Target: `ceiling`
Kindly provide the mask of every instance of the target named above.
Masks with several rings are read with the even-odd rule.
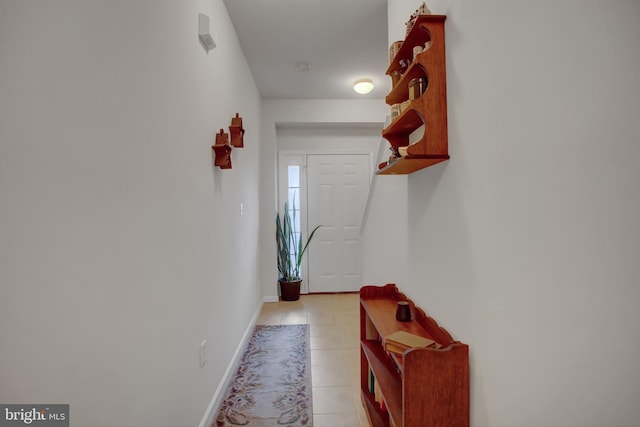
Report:
[[[224,0],[225,4],[262,98],[309,99],[383,99],[390,88],[390,78],[384,74],[388,64],[387,19],[387,0]],[[360,78],[373,79],[375,89],[365,96],[353,92],[353,83]]]

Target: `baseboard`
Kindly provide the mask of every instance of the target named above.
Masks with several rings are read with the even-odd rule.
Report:
[[[263,298],[263,302],[267,303],[267,302],[271,303],[272,302],[279,302],[279,297],[277,296],[266,296]]]
[[[262,309],[262,303],[261,303],[249,324],[231,360],[216,390],[204,415],[198,427],[209,427],[213,423],[216,412],[214,409],[218,408],[224,398],[224,394],[233,375],[248,344],[249,339],[251,336]]]
[[[309,292],[308,295],[334,295],[353,294],[359,294],[359,291],[331,291],[329,292]]]

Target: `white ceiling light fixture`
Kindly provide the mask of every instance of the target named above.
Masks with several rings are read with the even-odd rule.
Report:
[[[367,94],[372,91],[374,87],[373,83],[371,79],[361,79],[356,81],[353,87],[354,91],[360,94]]]

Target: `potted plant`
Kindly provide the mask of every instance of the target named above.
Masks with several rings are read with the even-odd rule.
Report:
[[[300,269],[304,253],[315,233],[320,226],[315,227],[303,247],[302,233],[295,233],[294,227],[296,215],[295,208],[292,215],[289,212],[287,201],[284,206],[284,213],[281,220],[279,213],[276,217],[277,264],[280,277],[279,282],[281,299],[285,301],[295,301],[299,299],[300,295],[300,288],[302,281],[300,274]]]

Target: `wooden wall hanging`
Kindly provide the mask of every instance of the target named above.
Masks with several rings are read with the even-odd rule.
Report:
[[[229,134],[225,133],[223,129],[220,129],[220,133],[216,134],[216,139],[215,144],[211,147],[214,151],[215,155],[214,165],[219,167],[222,169],[232,169],[231,154],[232,148],[229,144]]]
[[[231,139],[231,143],[230,141],[231,146],[239,148],[244,148],[243,141],[243,137],[245,130],[242,125],[242,119],[237,112],[235,117],[231,119],[231,124],[229,128]]]

